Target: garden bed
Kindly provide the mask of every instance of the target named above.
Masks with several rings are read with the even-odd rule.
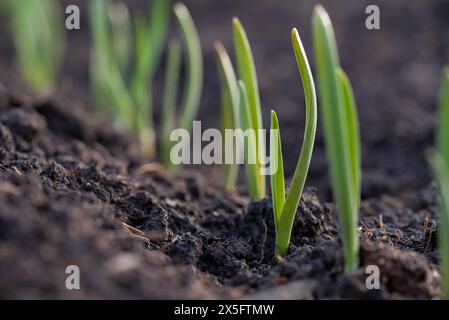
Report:
[[[440,39],[447,39],[447,2],[435,0],[420,4],[405,1],[378,1],[382,11],[382,30],[370,32],[363,28],[365,1],[323,2],[333,16],[343,63],[353,83],[359,107],[363,150],[363,176],[360,218],[360,268],[350,276],[343,273],[343,255],[335,209],[331,201],[322,137],[319,133],[306,189],[297,212],[289,254],[280,261],[274,260],[274,223],[270,198],[252,203],[244,194],[244,179],[239,186],[240,193],[226,194],[219,190],[220,172],[215,168],[188,166],[177,176],[172,176],[156,163],[147,163],[141,159],[135,139],[127,132],[111,128],[108,123],[94,118],[89,109],[76,106],[73,100],[85,103],[88,99],[86,76],[78,66],[88,58],[88,31],[71,34],[69,45],[80,52],[65,64],[65,77],[73,79],[55,99],[39,100],[25,94],[10,66],[11,48],[1,43],[0,79],[8,88],[0,87],[0,298],[319,298],[411,298],[430,299],[439,297],[439,276],[437,264],[435,199],[437,193],[424,157],[426,149],[433,145],[434,112],[442,66],[448,62],[449,43]],[[292,175],[299,151],[304,113],[300,85],[288,39],[291,25],[302,27],[306,43],[311,44],[309,23],[314,1],[288,2],[273,9],[273,1],[257,1],[257,6],[230,0],[219,8],[203,1],[187,1],[202,37],[205,54],[206,86],[199,115],[204,124],[216,127],[219,96],[212,43],[219,38],[230,47],[231,17],[236,14],[244,21],[253,44],[260,81],[265,121],[271,105],[279,106],[287,177]],[[81,273],[81,290],[70,291],[65,288],[66,266],[78,265]],[[376,264],[380,269],[381,290],[367,290],[365,267]],[[268,13],[266,24],[274,27],[260,33],[260,15]],[[278,40],[285,33],[285,41]]]
[[[73,297],[147,298],[240,297],[256,294],[269,297],[281,294],[271,290],[284,288],[283,297],[298,298],[389,298],[393,297],[434,298],[437,294],[438,274],[435,267],[436,257],[434,215],[435,190],[431,188],[416,194],[406,203],[391,196],[363,201],[361,213],[361,268],[354,274],[345,277],[337,222],[333,206],[319,200],[315,189],[309,188],[304,192],[293,229],[292,244],[288,255],[280,261],[274,260],[274,226],[271,201],[249,202],[247,198],[223,193],[208,186],[207,178],[188,169],[175,179],[157,164],[143,164],[133,152],[133,143],[128,136],[91,121],[86,113],[71,111],[52,102],[30,103],[4,93],[2,97],[1,116],[0,215],[2,248],[0,252],[2,297]],[[73,293],[64,287],[65,267],[70,264],[79,265],[82,277],[82,290]],[[380,267],[382,290],[367,290],[365,286],[365,266],[374,264]],[[301,290],[292,290],[291,283],[298,285]]]

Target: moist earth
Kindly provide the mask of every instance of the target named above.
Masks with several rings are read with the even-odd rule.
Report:
[[[274,258],[274,226],[271,199],[253,202],[237,194],[226,194],[210,186],[203,175],[191,170],[182,171],[180,177],[173,177],[158,164],[142,162],[130,135],[90,120],[88,113],[63,107],[57,101],[41,101],[34,103],[3,92],[0,119],[0,284],[0,298],[240,298],[244,297],[321,298],[437,298],[439,278],[436,263],[435,231],[436,227],[434,206],[436,190],[432,185],[411,197],[408,202],[390,197],[362,201],[360,224],[360,269],[346,276],[343,271],[343,256],[335,207],[319,199],[315,188],[306,188],[295,218],[290,252],[280,260]],[[68,291],[65,286],[67,265],[78,265],[81,273],[81,291]],[[376,265],[380,268],[381,290],[366,290],[367,265]]]
[[[448,1],[376,0],[381,12],[381,30],[369,31],[364,27],[368,0],[323,0],[335,27],[342,64],[353,84],[359,111],[363,151],[362,201],[360,213],[360,269],[345,276],[337,214],[331,200],[323,138],[319,130],[306,188],[297,212],[289,254],[281,260],[274,259],[274,228],[271,201],[251,202],[245,195],[245,180],[239,179],[239,193],[226,194],[220,191],[220,168],[185,168],[175,177],[156,164],[143,161],[133,137],[123,129],[113,129],[110,122],[96,119],[88,107],[89,27],[84,17],[81,30],[68,33],[67,55],[57,96],[46,100],[31,98],[20,79],[14,61],[13,42],[6,27],[0,29],[0,83],[0,119],[0,298],[280,298],[439,299],[438,251],[436,245],[437,216],[435,211],[436,191],[424,154],[433,144],[436,105],[442,67],[449,62]],[[232,16],[239,16],[250,38],[257,69],[264,115],[274,106],[280,119],[286,175],[291,177],[299,154],[305,114],[301,87],[289,38],[291,26],[298,26],[313,67],[310,21],[315,1],[230,0],[220,1],[186,0],[200,33],[205,60],[205,81],[199,117],[205,127],[218,127],[217,113],[219,92],[213,43],[219,39],[232,51]],[[66,290],[67,265],[78,265],[81,273],[81,290]],[[379,266],[381,290],[366,290],[366,266]],[[164,59],[154,81],[154,93],[163,92]],[[155,122],[157,127],[160,117],[161,94],[155,94]],[[129,0],[132,10],[146,8],[148,0]],[[85,18],[87,2],[62,0],[63,5],[78,3]],[[169,37],[178,35],[173,28]]]

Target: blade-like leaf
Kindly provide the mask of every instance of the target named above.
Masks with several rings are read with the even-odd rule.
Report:
[[[162,163],[171,171],[175,170],[170,158],[170,152],[172,144],[170,140],[170,135],[175,126],[176,105],[180,71],[182,58],[180,44],[176,41],[174,41],[169,44],[167,65],[166,67],[165,78],[164,101],[162,113],[161,143],[162,151],[161,153]]]
[[[353,204],[358,208],[360,204],[360,194],[361,190],[360,187],[361,179],[360,175],[361,169],[360,138],[358,119],[358,115],[354,96],[351,84],[345,72],[339,67],[336,72],[340,83],[344,108],[345,106],[345,114],[348,132],[348,142],[351,168],[352,172],[352,177],[354,189],[353,193],[354,199],[357,203]],[[357,217],[353,218],[357,220]]]
[[[238,121],[238,97],[239,97],[237,81],[233,66],[229,56],[223,44],[219,42],[215,44],[215,48],[217,59],[217,64],[219,77],[221,88],[221,111],[222,129],[223,137],[226,137],[224,133],[226,129],[236,129],[240,127]],[[236,183],[238,171],[238,165],[235,160],[233,164],[224,164],[223,174],[224,188],[227,191],[234,191],[236,187]],[[233,142],[225,140],[224,147],[224,151],[233,149],[233,154],[235,159],[238,159],[238,151]]]
[[[294,219],[299,204],[309,168],[313,151],[315,139],[317,123],[317,106],[315,86],[309,63],[297,29],[292,29],[292,42],[304,90],[306,106],[306,120],[303,143],[298,161],[285,204],[282,211],[278,226],[277,244],[276,248],[278,255],[283,255],[287,252],[290,240]]]
[[[149,45],[150,65],[151,78],[156,71],[159,64],[160,59],[163,52],[165,41],[168,31],[170,20],[170,16],[171,0],[154,0],[150,9],[149,22],[149,41],[147,38],[147,42],[151,44]]]
[[[439,152],[445,159],[448,164],[449,162],[449,67],[445,67],[443,74],[443,78],[440,99],[439,105],[438,124],[436,135],[436,142],[437,148]]]
[[[434,151],[429,158],[429,160],[433,169],[435,178],[438,184],[440,190],[440,194],[438,204],[439,220],[438,237],[438,241],[440,256],[440,272],[442,276],[442,294],[445,299],[449,299],[449,166],[447,161],[441,153]]]
[[[107,100],[116,108],[118,117],[124,121],[128,126],[132,127],[135,125],[134,108],[133,102],[118,68],[111,54],[111,48],[108,35],[108,26],[106,1],[102,0],[92,0],[90,3],[90,20],[94,43],[95,51],[94,59],[98,64],[97,76],[91,75],[93,80],[103,82],[104,91],[108,98]]]
[[[107,64],[110,64],[111,54],[112,50],[110,46],[111,40],[109,36],[108,24],[107,9],[107,4],[106,0],[92,0],[89,2],[90,24],[95,50],[98,56],[105,60],[105,57],[108,61]]]
[[[234,42],[239,74],[247,89],[250,114],[254,130],[255,130],[257,143],[256,147],[257,161],[257,178],[259,186],[259,193],[255,199],[261,199],[265,197],[265,189],[266,187],[265,176],[261,174],[261,159],[265,153],[265,148],[264,137],[260,136],[259,129],[263,129],[259,91],[255,66],[251,48],[245,31],[238,18],[233,18]]]
[[[320,96],[325,143],[329,161],[333,195],[337,206],[343,237],[343,244],[345,256],[345,271],[350,272],[358,268],[358,255],[357,212],[354,199],[356,190],[352,176],[352,170],[350,158],[348,127],[346,113],[346,107],[342,105],[343,101],[340,82],[337,76],[336,71],[339,66],[339,61],[334,33],[330,19],[323,7],[316,6],[313,16],[313,36],[317,68],[317,77],[320,90]]]
[[[238,83],[239,91],[239,108],[241,129],[248,134],[246,143],[244,143],[244,153],[246,161],[246,169],[249,193],[250,197],[254,198],[258,197],[260,193],[258,179],[258,168],[255,162],[256,162],[257,153],[256,146],[256,136],[254,132],[253,127],[250,111],[248,97],[245,85],[243,81],[239,79]]]
[[[188,10],[185,5],[181,3],[177,3],[174,7],[175,16],[180,29],[183,41],[186,48],[186,66],[187,64],[186,86],[184,94],[183,105],[180,123],[181,128],[189,130],[191,129],[199,107],[201,97],[203,82],[203,62],[201,46],[198,34],[195,26]]]
[[[282,211],[284,207],[285,201],[285,186],[284,175],[283,162],[282,149],[279,125],[277,116],[276,112],[272,110],[271,113],[271,120],[270,143],[270,163],[272,167],[277,169],[276,172],[271,172],[270,178],[271,190],[275,223],[277,233],[284,230],[277,230],[278,224],[281,218]]]
[[[125,4],[121,2],[112,2],[108,8],[108,15],[112,31],[112,53],[115,61],[122,75],[126,75],[131,52],[130,48],[132,43],[131,41],[132,31],[130,16],[129,10]]]
[[[10,17],[10,26],[14,41],[18,65],[21,73],[25,81],[34,92],[42,96],[50,94],[54,92],[63,57],[65,41],[63,28],[58,27],[63,23],[59,2],[55,0],[30,0],[28,1],[11,1],[7,3],[8,14]]]

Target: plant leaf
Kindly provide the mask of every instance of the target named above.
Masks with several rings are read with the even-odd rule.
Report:
[[[191,129],[199,107],[203,83],[203,62],[201,46],[198,34],[195,26],[188,10],[185,5],[181,3],[177,3],[174,7],[175,16],[179,26],[184,44],[187,52],[186,57],[187,63],[186,88],[184,93],[183,106],[181,114],[180,127],[189,130]]]
[[[253,128],[255,130],[257,143],[256,147],[257,161],[257,179],[259,186],[259,193],[255,199],[261,199],[265,197],[265,189],[266,187],[265,176],[261,174],[261,169],[262,167],[260,159],[265,153],[265,148],[264,137],[260,136],[259,129],[263,129],[262,121],[262,117],[259,92],[256,71],[253,57],[250,45],[245,31],[238,18],[233,18],[234,42],[239,74],[247,89],[250,114],[252,122]]]
[[[62,18],[60,4],[54,0],[31,0],[27,1],[8,1],[7,5],[8,15],[11,16],[10,26],[14,41],[18,64],[22,76],[29,87],[36,93],[43,96],[53,93],[56,86],[56,82],[62,62],[65,43],[65,38],[63,29],[58,26],[62,24]]]
[[[285,203],[285,188],[284,173],[283,162],[282,149],[279,125],[277,116],[276,112],[272,110],[271,113],[271,120],[270,143],[270,163],[272,167],[277,168],[276,172],[271,172],[270,179],[271,183],[271,190],[275,223],[276,229],[281,218],[282,211]]]
[[[313,77],[307,57],[306,53],[302,44],[298,31],[294,28],[292,31],[292,42],[298,67],[301,77],[304,90],[306,106],[306,120],[303,143],[292,181],[289,190],[287,198],[285,202],[279,222],[277,240],[277,253],[282,256],[287,252],[290,241],[291,234],[295,216],[299,204],[309,168],[312,156],[315,139],[317,124],[317,105],[315,87]]]
[[[132,30],[129,10],[125,4],[121,2],[112,2],[108,8],[108,15],[112,31],[112,52],[116,63],[122,75],[126,75],[128,65],[130,58],[130,54]]]
[[[343,101],[340,82],[337,77],[336,71],[339,66],[339,61],[335,37],[330,19],[324,8],[319,5],[315,7],[313,18],[313,36],[317,68],[317,77],[320,90],[320,96],[325,143],[329,161],[333,196],[337,206],[343,237],[343,244],[345,256],[345,271],[350,272],[358,268],[358,249],[357,218],[358,214],[354,205],[354,199],[356,190],[353,181],[349,147],[347,142],[349,138],[348,127],[345,106],[341,105]]]
[[[245,85],[243,81],[239,79],[238,83],[239,89],[239,100],[240,122],[242,130],[248,133],[247,137],[247,141],[244,145],[244,153],[247,164],[245,165],[246,169],[249,193],[251,198],[257,198],[260,194],[258,179],[258,168],[256,162],[257,155],[256,142],[256,135],[254,134],[254,130],[247,130],[253,128],[250,110],[249,105],[248,97]]]
[[[146,42],[150,44],[149,46],[150,66],[150,76],[153,77],[156,71],[163,52],[165,41],[168,31],[170,20],[170,14],[171,0],[154,0],[150,9],[149,20],[149,36]]]
[[[176,104],[179,82],[179,78],[182,58],[180,45],[178,41],[173,41],[169,44],[168,57],[165,75],[164,97],[164,101],[162,113],[161,144],[162,150],[161,155],[162,161],[166,168],[172,171],[174,171],[176,167],[172,164],[170,157],[170,151],[173,143],[170,140],[170,135],[175,126]]]
[[[434,173],[435,178],[439,186],[440,191],[440,195],[438,203],[439,221],[438,236],[438,240],[440,256],[440,272],[442,276],[442,291],[444,299],[449,299],[449,168],[448,163],[442,154],[437,151],[435,151],[430,154],[429,161],[431,163]]]
[[[106,100],[116,107],[116,116],[123,121],[130,127],[134,127],[136,120],[134,116],[134,106],[133,101],[128,91],[117,65],[111,55],[110,40],[108,36],[108,26],[106,1],[102,0],[92,0],[90,3],[90,21],[94,40],[95,60],[98,64],[97,76],[91,79],[102,82],[102,86],[107,97]]]
[[[236,129],[240,127],[238,119],[238,99],[239,97],[237,81],[233,66],[230,58],[225,48],[222,43],[218,42],[215,45],[218,72],[221,89],[221,119],[222,135],[225,139],[223,147],[223,159],[226,151],[232,148],[234,159],[232,164],[224,163],[223,174],[223,186],[226,191],[234,191],[236,187],[236,183],[238,171],[238,165],[235,160],[239,157],[237,149],[232,141],[227,141],[225,133],[225,129]]]
[[[348,132],[348,141],[351,169],[353,184],[353,192],[355,203],[356,211],[360,204],[360,199],[361,187],[360,189],[361,177],[360,175],[361,171],[360,136],[359,130],[358,115],[355,100],[351,84],[345,72],[341,68],[337,68],[337,76],[341,86],[342,97],[344,101],[342,103],[345,108],[345,114]],[[353,218],[357,220],[357,217]]]
[[[449,67],[446,67],[444,70],[439,106],[438,123],[436,134],[436,141],[438,152],[442,155],[448,164],[449,162],[449,102]]]

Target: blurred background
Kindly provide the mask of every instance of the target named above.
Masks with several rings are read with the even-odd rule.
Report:
[[[435,108],[438,97],[442,68],[449,63],[449,0],[378,0],[374,2],[365,0],[322,0],[323,4],[331,16],[335,29],[343,67],[352,81],[359,110],[363,150],[363,197],[377,197],[387,193],[402,197],[427,186],[432,181],[424,156],[425,150],[433,144],[433,130],[435,122]],[[238,16],[246,29],[253,50],[259,81],[265,127],[269,126],[269,110],[275,108],[278,113],[283,144],[286,175],[292,175],[302,142],[305,110],[300,79],[290,42],[290,30],[294,25],[298,28],[313,67],[313,53],[311,39],[311,13],[317,1],[307,0],[223,0],[219,1],[185,0],[200,34],[205,61],[204,89],[198,118],[203,121],[203,127],[218,127],[220,98],[213,43],[219,39],[225,44],[229,52],[233,53],[231,20],[233,16]],[[89,53],[91,44],[87,8],[88,0],[61,0],[62,7],[75,3],[81,10],[81,30],[66,31],[67,46],[56,98],[70,108],[89,108]],[[7,26],[7,14],[2,12],[0,21],[0,82],[12,92],[27,92],[15,63],[13,41]],[[323,143],[320,132],[307,185],[318,187],[321,196],[329,200],[329,188]],[[365,8],[371,4],[379,5],[381,16],[381,30],[367,30],[365,26]],[[155,124],[159,124],[165,56],[156,75],[155,86]],[[124,1],[133,12],[147,10],[149,0]],[[178,33],[172,20],[170,38]]]

